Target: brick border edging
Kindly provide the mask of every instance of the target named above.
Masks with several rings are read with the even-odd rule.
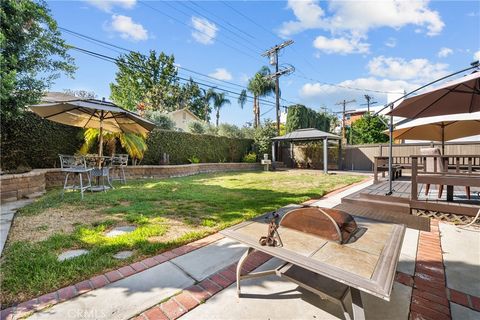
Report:
[[[188,253],[203,247],[224,238],[225,237],[218,232],[203,238],[143,260],[135,262],[112,271],[107,272],[77,283],[40,296],[11,307],[1,310],[1,320],[22,318],[34,312],[36,312],[73,298],[80,295],[101,287],[153,267],[177,257]]]
[[[201,281],[183,290],[177,294],[158,304],[142,312],[131,319],[136,320],[173,320],[178,318],[195,308],[219,292],[236,282],[236,271],[237,263],[233,263],[227,267],[213,274]],[[273,257],[260,251],[254,251],[243,264],[242,269],[244,273],[250,272],[257,268]]]
[[[410,320],[434,320],[451,319],[450,302],[456,303],[476,311],[480,311],[480,297],[473,296],[447,287],[440,237],[439,226],[439,221],[431,219],[431,232],[420,231],[415,266],[415,272],[414,277],[401,272],[397,272],[396,277],[396,281],[413,288],[410,307]]]

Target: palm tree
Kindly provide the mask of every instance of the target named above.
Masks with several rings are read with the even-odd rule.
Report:
[[[207,91],[206,98],[207,101],[213,101],[213,106],[216,111],[216,126],[218,127],[219,124],[220,110],[225,104],[229,104],[231,103],[224,92],[221,93],[217,92],[212,88]]]
[[[104,130],[103,133],[103,139],[107,144],[112,154],[115,153],[115,149],[117,138],[121,145],[124,148],[132,159],[142,159],[147,148],[144,137],[133,133],[116,133],[108,132]],[[98,140],[100,132],[99,129],[89,128],[84,133],[84,143],[80,149],[80,153],[84,154],[88,153],[91,148]]]
[[[225,93],[221,92],[223,93],[217,93],[214,100],[214,108],[216,111],[216,126],[218,127],[219,124],[220,110],[225,104],[229,104],[231,103],[229,99],[227,98],[226,97]]]
[[[270,70],[267,66],[263,66],[249,81],[247,89],[242,91],[237,102],[243,107],[247,99],[247,90],[252,93],[254,99],[253,103],[254,123],[254,127],[258,127],[260,124],[260,103],[259,98],[263,97],[275,92],[275,81],[266,77],[271,74]]]

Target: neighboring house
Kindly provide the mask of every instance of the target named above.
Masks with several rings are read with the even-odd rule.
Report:
[[[188,124],[194,121],[203,121],[187,108],[183,108],[169,113],[167,113],[167,115],[175,124],[176,129],[180,131],[187,131],[188,127]]]

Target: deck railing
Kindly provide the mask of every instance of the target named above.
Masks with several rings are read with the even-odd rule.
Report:
[[[447,201],[453,201],[453,186],[465,186],[468,193],[470,187],[480,187],[480,155],[418,155],[414,155],[410,157],[411,159],[411,200],[418,200],[418,183],[435,184],[442,186],[447,185]]]
[[[381,172],[383,178],[385,176],[385,172],[388,172],[388,168],[389,156],[375,156],[374,159],[374,183],[378,183],[378,173]],[[412,164],[410,156],[393,156],[392,161],[394,178],[398,170],[407,169],[411,169]],[[423,163],[423,159],[418,159],[417,166],[422,167]]]

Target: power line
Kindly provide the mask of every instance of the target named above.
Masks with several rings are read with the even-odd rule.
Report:
[[[98,42],[102,47],[106,47],[100,44],[105,44],[106,46],[110,46],[114,48],[117,48],[126,52],[131,53],[140,53],[135,51],[122,47],[116,45],[105,41],[76,32],[63,27],[58,28],[76,37],[86,40],[88,39],[91,43]],[[246,87],[239,84],[224,80],[218,79],[209,75],[202,73],[180,65],[176,65],[176,68],[181,69],[194,74],[220,82],[224,83],[244,89]],[[115,52],[120,53],[119,51],[115,50]],[[205,79],[201,81],[206,81]]]
[[[102,59],[102,60],[117,64],[118,63],[127,63],[133,66],[144,69],[145,70],[152,71],[145,67],[125,61],[106,55],[89,50],[77,47],[71,45],[71,48],[78,51],[91,56]],[[242,95],[237,92],[216,86],[206,84],[195,80],[182,77],[177,75],[178,78],[185,81],[192,81],[198,85],[210,88],[215,89],[238,96]],[[257,98],[257,100],[271,105],[276,105],[272,102],[264,99]],[[253,97],[247,95],[246,97],[253,100]]]
[[[188,2],[203,10],[204,12],[208,12],[211,15],[225,22],[240,32],[253,39],[255,39],[257,38],[253,35],[237,27],[233,24],[226,20],[220,16],[217,15],[212,12],[205,9],[198,4],[193,1],[191,1],[189,0]]]
[[[180,1],[179,4],[192,11],[196,14],[204,18],[213,22],[221,27],[226,31],[241,39],[248,45],[257,48],[254,50],[261,50],[261,48],[257,46],[253,41],[252,43],[252,38],[247,38],[242,34],[238,33],[237,31],[233,30],[228,26],[210,17],[208,17],[203,14],[196,9],[188,5],[184,1]],[[211,15],[213,15],[213,13],[207,11],[200,6],[195,3],[189,0],[190,4],[191,4],[206,12]],[[227,22],[227,24],[231,25],[231,24]]]
[[[179,19],[160,10],[148,4],[144,1],[140,0],[139,3],[173,20],[185,26],[190,29],[192,29],[208,37],[209,38],[211,38],[211,35],[210,35],[205,32],[201,30],[196,29],[184,22]],[[217,38],[216,40],[226,46],[249,57],[259,61],[261,60],[256,57],[240,49],[233,46],[226,42],[221,39]],[[169,5],[168,2],[163,2],[168,5]],[[174,7],[172,8],[174,8],[178,11],[179,10]]]

